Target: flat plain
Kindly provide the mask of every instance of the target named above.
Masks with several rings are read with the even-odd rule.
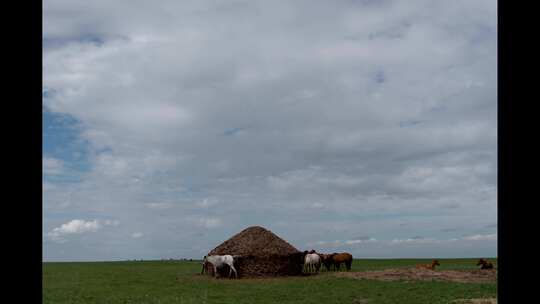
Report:
[[[291,277],[227,279],[216,279],[206,275],[200,275],[201,261],[168,260],[158,261],[73,262],[43,262],[43,303],[146,303],[180,303],[184,304],[209,303],[350,303],[358,304],[405,303],[496,303],[497,293],[496,272],[493,280],[462,282],[439,280],[442,274],[460,272],[478,274],[477,259],[439,259],[441,266],[437,268],[432,276],[421,279],[417,276],[409,278],[401,276],[391,280],[382,280],[367,274],[384,272],[391,275],[395,272],[402,274],[412,272],[416,264],[429,263],[431,259],[355,259],[351,270],[348,274],[333,272],[321,272],[315,275]],[[497,259],[490,259],[496,267]]]

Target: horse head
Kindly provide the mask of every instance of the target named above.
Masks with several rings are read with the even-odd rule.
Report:
[[[433,260],[432,265],[435,266],[440,266],[440,264],[438,260]]]
[[[289,255],[289,261],[295,264],[298,264],[303,265],[305,260],[305,253],[300,251],[297,252]]]
[[[484,259],[480,259],[476,265],[477,265],[477,266],[486,264],[486,261]]]
[[[204,273],[207,265],[207,257],[206,254],[203,258],[202,264],[202,268],[201,273],[202,274]]]
[[[233,262],[235,262],[235,263],[240,261],[244,259],[245,257],[241,255],[234,255],[232,256],[233,258]]]

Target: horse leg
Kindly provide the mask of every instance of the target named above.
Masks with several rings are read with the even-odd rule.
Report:
[[[233,265],[232,264],[228,266],[230,266],[230,271],[233,271],[235,275],[235,278],[238,278],[237,272]],[[230,277],[231,272],[229,275]]]
[[[214,277],[217,278],[218,274],[217,270],[217,266],[214,265]]]
[[[346,267],[347,271],[350,271],[351,268],[352,260],[346,262]]]

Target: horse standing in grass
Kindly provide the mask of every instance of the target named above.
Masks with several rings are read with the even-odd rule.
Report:
[[[214,276],[218,276],[217,269],[223,266],[227,264],[230,268],[229,273],[229,278],[231,275],[233,271],[236,279],[238,277],[237,272],[234,266],[234,260],[233,256],[229,255],[213,255],[211,256],[204,256],[203,263],[203,271],[202,269],[201,274],[203,273],[206,267],[207,263],[209,263],[213,265],[214,271]]]
[[[305,271],[307,266],[308,273],[309,272],[313,272],[314,270],[317,274],[318,272],[321,264],[321,260],[319,255],[313,250],[312,249],[312,253],[308,253],[307,251],[303,252],[305,253],[304,264],[304,271]]]
[[[209,263],[205,261],[203,257],[203,259],[202,266],[201,275],[208,272],[207,266],[208,264]],[[206,256],[205,257],[206,259]]]
[[[494,267],[492,263],[487,261],[488,260],[480,259],[477,264],[477,266],[479,266],[481,265],[480,269],[493,269]]]
[[[332,260],[333,264],[337,270],[338,271],[340,271],[340,265],[344,263],[346,267],[346,269],[348,272],[351,268],[353,257],[350,253],[345,252],[343,253],[335,253],[331,255]]]
[[[433,260],[431,264],[420,264],[416,265],[416,268],[419,269],[424,269],[435,270],[435,267],[440,265],[439,261],[435,259],[436,260]]]
[[[336,253],[333,254],[319,254],[322,263],[326,269],[326,271],[330,271],[330,269],[333,264],[332,256]]]

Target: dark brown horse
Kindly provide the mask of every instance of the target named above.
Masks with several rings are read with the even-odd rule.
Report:
[[[493,269],[494,267],[492,263],[487,261],[488,260],[480,259],[477,264],[477,266],[479,266],[481,265],[480,269]]]
[[[420,264],[416,265],[416,268],[419,269],[424,269],[435,270],[435,267],[440,265],[439,261],[435,259],[436,260],[433,260],[431,264]]]
[[[342,253],[333,253],[331,256],[333,265],[334,265],[338,272],[340,269],[340,265],[344,263],[346,267],[346,268],[348,272],[351,268],[353,258],[351,254],[346,252]]]
[[[321,263],[325,266],[326,270],[326,271],[330,271],[330,269],[333,264],[332,255],[334,254],[325,254],[319,253],[319,255],[321,259]]]

